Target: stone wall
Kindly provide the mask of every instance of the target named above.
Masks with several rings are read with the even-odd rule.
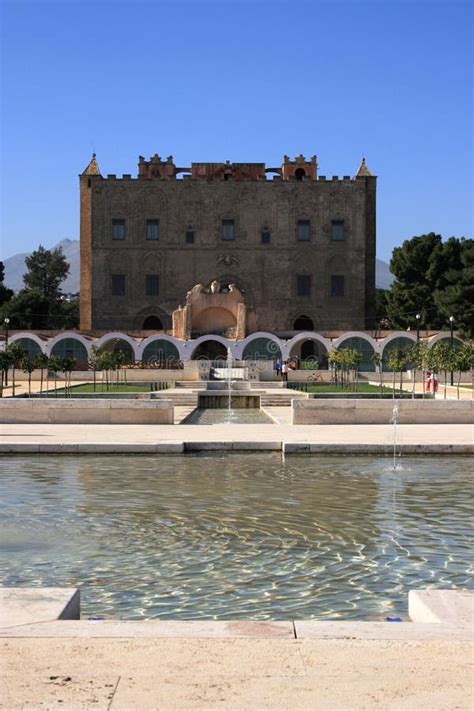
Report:
[[[171,328],[172,314],[184,302],[187,292],[196,284],[208,285],[212,280],[235,284],[243,291],[247,313],[247,332],[292,330],[295,319],[303,314],[313,320],[315,329],[361,329],[372,326],[375,283],[375,200],[376,178],[371,176],[327,180],[323,177],[301,180],[273,180],[155,179],[118,179],[114,176],[82,175],[81,180],[81,329],[140,330],[147,316],[159,316],[165,329]],[[296,276],[300,274],[311,276],[311,296],[297,296]],[[146,274],[159,275],[159,296],[145,296]],[[297,220],[310,220],[311,241],[297,241]],[[345,291],[344,296],[331,296],[331,275],[344,275]],[[112,274],[125,275],[125,296],[112,296]],[[345,241],[332,241],[331,220],[344,220]],[[146,240],[146,219],[159,220],[159,240]],[[125,220],[125,240],[112,240],[112,223],[114,219]],[[222,220],[235,220],[235,240],[223,241]],[[270,243],[261,243],[261,231],[270,232]],[[194,232],[194,243],[185,242],[188,231]]]
[[[359,424],[388,424],[392,421],[394,401],[390,399],[369,400],[361,399],[319,399],[292,400],[292,424],[296,425]],[[398,407],[398,424],[473,424],[473,401],[466,401],[404,400],[397,401]]]
[[[171,401],[165,400],[140,401],[136,400],[105,400],[83,399],[79,400],[67,399],[8,399],[0,400],[0,422],[4,424],[143,424],[151,425],[156,424],[174,424],[174,408]]]

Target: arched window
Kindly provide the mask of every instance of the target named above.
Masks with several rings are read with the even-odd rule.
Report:
[[[243,360],[275,360],[282,357],[281,351],[277,343],[271,339],[263,337],[257,337],[249,342],[245,347],[242,356]]]
[[[32,339],[28,338],[21,338],[14,341],[14,342],[19,345],[22,350],[24,355],[28,356],[30,358],[34,357],[42,352],[40,347],[37,342]]]
[[[58,341],[53,347],[51,351],[52,356],[73,358],[80,363],[86,363],[88,359],[87,349],[85,347],[77,338],[65,338]]]
[[[151,360],[162,362],[175,362],[179,360],[179,352],[175,345],[166,339],[156,339],[149,343],[145,348],[142,357],[142,362],[146,363],[153,361]]]
[[[148,316],[143,323],[142,330],[152,330],[154,331],[163,330],[163,326],[162,322],[159,317],[152,315],[154,316]]]
[[[349,337],[342,342],[338,347],[340,349],[347,348],[357,350],[362,356],[362,360],[359,366],[359,371],[371,372],[375,371],[375,365],[372,360],[374,350],[371,344],[363,338],[359,337]]]
[[[314,331],[314,324],[312,319],[304,315],[300,315],[294,322],[293,326],[293,330],[300,331]]]
[[[389,354],[391,350],[405,350],[413,345],[413,340],[408,338],[402,337],[398,337],[391,340],[384,348],[382,355],[382,368],[384,372],[391,371],[387,364],[387,359]],[[405,371],[410,370],[414,367],[414,363],[408,363],[404,370]]]
[[[301,181],[305,177],[306,173],[304,169],[303,168],[299,168],[295,170],[295,176],[296,180]]]
[[[207,359],[212,360],[223,359],[227,359],[228,354],[226,346],[219,341],[210,339],[202,342],[198,345],[192,353],[191,358],[192,360],[201,359]]]

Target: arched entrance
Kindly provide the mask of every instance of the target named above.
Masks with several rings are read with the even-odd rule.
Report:
[[[192,332],[193,336],[206,335],[206,334],[231,335],[236,326],[236,317],[228,309],[216,307],[209,307],[199,312],[192,322]]]
[[[128,341],[118,338],[114,338],[107,341],[101,346],[101,350],[108,351],[114,353],[120,352],[124,354],[127,362],[130,363],[135,360],[133,349],[131,345]]]
[[[156,331],[163,330],[163,325],[161,319],[154,315],[152,315],[147,317],[144,321],[142,326],[142,330],[151,330]]]
[[[293,326],[293,330],[300,331],[314,331],[314,324],[312,319],[305,315],[300,315],[294,322]]]
[[[243,350],[242,359],[245,360],[275,360],[282,357],[281,349],[275,341],[266,337],[256,337],[248,342]]]
[[[227,359],[227,350],[226,346],[217,340],[210,339],[202,342],[196,347],[192,354],[191,359],[195,360],[200,359],[216,360],[221,359]]]
[[[324,345],[315,339],[308,338],[308,339],[298,341],[291,349],[290,356],[298,356],[303,367],[311,368],[311,362],[313,362],[313,366],[320,370],[324,370],[328,368],[327,351]]]

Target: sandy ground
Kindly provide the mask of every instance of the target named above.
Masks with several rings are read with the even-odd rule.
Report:
[[[222,640],[186,639],[10,639],[1,643],[2,690],[0,708],[10,711],[18,709],[140,709],[181,710],[188,709],[257,710],[362,709],[418,709],[422,710],[471,709],[474,704],[473,681],[470,669],[473,659],[472,648],[465,642],[443,641],[343,640],[231,639]]]

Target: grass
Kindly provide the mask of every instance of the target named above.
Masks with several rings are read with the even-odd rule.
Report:
[[[93,383],[86,383],[78,385],[73,385],[71,388],[71,394],[80,393],[122,393],[145,392],[151,392],[151,383],[130,383],[124,384],[124,383],[109,385],[109,389],[106,388],[106,385],[101,382],[96,384],[96,390],[94,391]],[[59,390],[58,388],[57,394],[64,394],[64,389]]]
[[[331,383],[308,383],[307,392],[312,393],[346,393],[375,394],[380,394],[381,390],[379,386],[368,383],[358,383],[356,389],[344,387],[346,388],[337,387]],[[393,395],[393,388],[384,386],[381,391],[385,395]],[[398,389],[394,390],[397,393]]]

